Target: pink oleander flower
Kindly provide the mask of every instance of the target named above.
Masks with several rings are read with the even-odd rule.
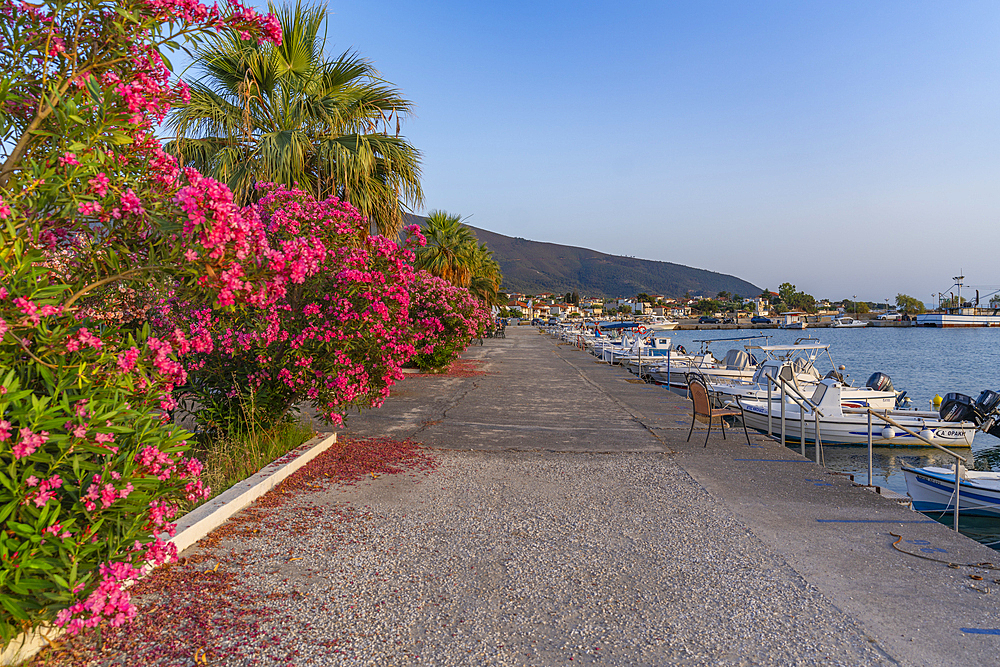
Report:
[[[100,172],[94,177],[89,180],[88,184],[92,193],[99,197],[103,197],[107,194],[110,181],[104,172]]]
[[[138,348],[133,347],[117,356],[117,364],[121,372],[126,373],[132,371],[135,367],[140,354]]]
[[[29,456],[48,440],[49,433],[46,431],[35,433],[26,427],[22,427],[19,432],[20,436],[20,440],[13,446],[13,452],[15,459],[20,459]]]
[[[123,212],[137,215],[141,215],[145,213],[145,211],[138,196],[129,188],[121,197],[121,209]]]
[[[80,163],[78,162],[76,154],[71,152],[66,152],[59,158],[59,162],[61,166],[79,166]]]
[[[78,211],[83,215],[95,215],[100,214],[103,210],[102,206],[96,202],[81,202],[78,206]]]

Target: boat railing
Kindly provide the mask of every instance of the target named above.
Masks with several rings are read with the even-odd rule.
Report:
[[[955,531],[959,531],[959,506],[960,484],[962,463],[967,462],[965,457],[948,448],[933,442],[927,438],[900,424],[886,414],[868,407],[862,408],[844,408],[845,413],[868,414],[868,486],[872,486],[873,476],[873,417],[916,438],[922,442],[943,452],[955,458],[955,496],[953,527]]]
[[[773,437],[773,423],[771,406],[773,399],[773,387],[778,387],[781,406],[780,427],[780,435],[782,444],[786,443],[786,398],[799,405],[800,421],[800,454],[805,457],[805,417],[807,409],[812,413],[814,421],[816,453],[816,464],[825,464],[823,453],[820,426],[820,419],[824,416],[818,405],[809,398],[803,395],[795,385],[780,377],[775,378],[769,373],[764,373],[767,380],[767,391],[768,437]]]

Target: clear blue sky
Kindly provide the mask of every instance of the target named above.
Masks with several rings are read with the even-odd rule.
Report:
[[[352,48],[369,58],[417,106],[402,132],[422,151],[426,207],[470,216],[470,224],[504,234],[689,265],[735,275],[773,291],[785,280],[818,297],[884,300],[901,292],[929,301],[963,269],[968,285],[1000,289],[1000,149],[1000,3],[892,1],[768,2],[423,2],[330,0],[329,54]]]

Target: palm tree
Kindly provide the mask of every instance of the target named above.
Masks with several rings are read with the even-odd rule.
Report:
[[[446,280],[459,287],[469,287],[473,276],[474,253],[478,250],[477,239],[470,229],[463,224],[460,216],[449,214],[444,211],[435,210],[430,213],[423,232],[428,242],[425,246],[417,249],[415,266]]]
[[[467,288],[487,305],[500,305],[499,290],[503,278],[500,267],[485,243],[479,244],[476,236],[468,226],[464,225],[460,216],[436,210],[430,213],[423,231],[428,243],[417,250],[415,266],[449,281],[456,286]]]
[[[501,305],[499,291],[502,280],[502,274],[499,266],[486,244],[482,242],[471,251],[471,268],[472,276],[469,287],[470,291],[488,306]]]
[[[349,51],[330,61],[324,55],[325,38],[319,34],[327,18],[326,7],[297,5],[276,10],[270,5],[282,25],[283,39],[281,46],[244,39],[238,32],[222,32],[202,45],[195,54],[194,66],[201,76],[189,83],[191,99],[173,110],[167,124],[177,136],[167,147],[189,165],[228,184],[241,204],[254,200],[254,183],[263,180],[298,186],[322,198],[335,195],[351,202],[374,223],[381,234],[395,235],[403,225],[403,210],[422,203],[423,195],[420,183],[420,153],[399,134],[401,120],[410,114],[413,105],[381,77],[371,62]]]

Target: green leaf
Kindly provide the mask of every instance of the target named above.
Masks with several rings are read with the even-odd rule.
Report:
[[[28,621],[29,617],[23,609],[14,603],[14,601],[8,596],[0,596],[0,604],[16,619],[24,621]]]
[[[0,524],[2,524],[13,512],[17,507],[20,504],[18,500],[14,500],[3,507],[0,511]]]

